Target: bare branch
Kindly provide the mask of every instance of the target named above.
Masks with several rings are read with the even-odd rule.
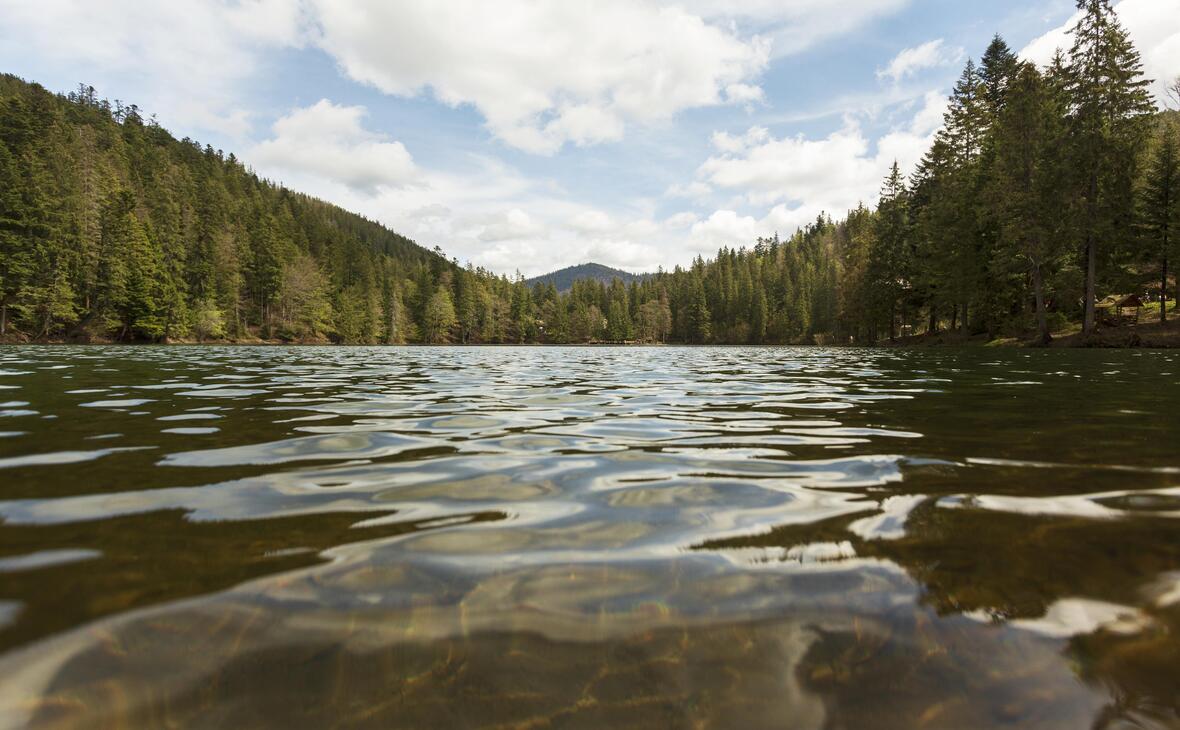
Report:
[[[1177,76],[1167,88],[1166,91],[1166,95],[1170,103],[1166,104],[1170,108],[1175,108],[1176,110],[1180,110],[1180,76]]]

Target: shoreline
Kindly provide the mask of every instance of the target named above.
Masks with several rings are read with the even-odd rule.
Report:
[[[1180,312],[1165,323],[1156,321],[1099,328],[1089,336],[1083,335],[1078,325],[1053,333],[1051,341],[1043,345],[1035,342],[1035,335],[998,337],[990,339],[985,335],[975,335],[965,338],[958,333],[948,332],[933,334],[925,333],[897,339],[885,345],[891,347],[936,347],[945,346],[1023,348],[1036,349],[1180,349]]]
[[[298,347],[332,348],[337,347],[391,347],[436,348],[460,347],[505,348],[593,347],[602,348],[717,347],[786,347],[900,349],[944,348],[1059,349],[1180,349],[1180,327],[1170,327],[1175,332],[1145,333],[1123,328],[1100,330],[1088,338],[1083,338],[1079,332],[1057,335],[1045,346],[1031,340],[1009,337],[987,339],[985,334],[966,338],[954,333],[923,334],[883,341],[871,344],[798,342],[790,343],[717,343],[705,344],[672,342],[644,343],[585,342],[557,343],[337,343],[320,341],[246,340],[182,340],[160,341],[131,340],[119,341],[70,340],[62,338],[34,339],[0,338],[0,347],[39,346],[71,346],[94,347],[108,346],[141,347]]]
[[[757,346],[780,347],[824,347],[911,348],[941,347],[1065,349],[1180,349],[1180,311],[1163,324],[1159,320],[1102,327],[1088,337],[1083,337],[1078,324],[1052,334],[1052,340],[1046,345],[1037,344],[1034,335],[988,337],[985,333],[965,337],[957,331],[945,331],[933,334],[924,333],[866,344],[843,342],[722,343],[702,344],[675,342],[603,341],[557,343],[538,342],[520,343],[430,343],[414,342],[392,343],[336,343],[323,338],[299,341],[250,337],[238,339],[177,339],[162,341],[138,340],[113,340],[96,337],[69,337],[31,338],[21,333],[10,333],[0,337],[0,346],[34,345],[133,346],[214,346],[259,347],[301,346],[316,347],[659,347],[748,347]]]

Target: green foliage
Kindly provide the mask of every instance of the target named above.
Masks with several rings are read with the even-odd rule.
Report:
[[[426,342],[433,343],[444,343],[450,341],[450,332],[458,323],[450,291],[440,285],[427,302],[424,319],[424,337]]]
[[[316,261],[310,255],[299,255],[281,266],[276,303],[277,307],[275,327],[282,338],[298,341],[313,341],[323,338],[329,330],[332,319],[332,309],[328,300],[328,282]],[[358,341],[359,334],[346,330],[350,325],[337,320],[337,332],[348,332],[342,335],[347,341]],[[341,298],[346,299],[349,292],[341,292]]]
[[[1165,119],[1158,127],[1157,140],[1147,162],[1146,169],[1139,192],[1139,221],[1144,237],[1143,254],[1146,259],[1159,261],[1160,269],[1159,301],[1166,302],[1168,298],[1168,279],[1169,261],[1175,267],[1180,261],[1180,253],[1178,244],[1180,229],[1180,126],[1173,119]],[[1166,321],[1167,307],[1160,306],[1160,319]],[[1180,289],[1174,295],[1180,296]]]
[[[227,333],[224,315],[214,302],[208,300],[204,300],[195,304],[192,313],[192,322],[190,330],[194,336],[199,341],[224,338]]]
[[[1070,132],[1068,151],[1076,171],[1075,194],[1080,203],[1077,225],[1079,236],[1083,240],[1086,272],[1084,330],[1089,333],[1095,326],[1095,308],[1100,264],[1110,271],[1108,256],[1119,251],[1101,246],[1104,241],[1117,238],[1128,225],[1133,206],[1131,198],[1138,160],[1138,151],[1144,141],[1145,121],[1154,108],[1142,71],[1140,57],[1107,0],[1077,0],[1081,18],[1072,30],[1073,40],[1066,66],[1065,88],[1068,96]]]

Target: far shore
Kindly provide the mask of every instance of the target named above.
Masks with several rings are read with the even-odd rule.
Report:
[[[693,346],[756,346],[755,343],[722,343],[707,345],[672,342],[615,342],[599,341],[572,343],[393,343],[336,343],[328,340],[296,341],[254,338],[242,339],[170,339],[165,341],[88,339],[63,337],[35,338],[11,333],[0,338],[0,345],[125,345],[148,346],[318,346],[326,347],[347,346],[390,346],[435,347],[470,346],[487,347],[638,347]],[[1089,336],[1083,335],[1079,325],[1054,333],[1047,348],[1180,349],[1180,315],[1162,323],[1156,320],[1100,328]],[[936,333],[924,333],[866,344],[828,342],[762,343],[768,346],[867,347],[915,348],[922,347],[987,347],[1030,348],[1047,347],[1038,344],[1033,336],[1008,336],[988,337],[985,333],[965,337],[957,331],[943,331]]]

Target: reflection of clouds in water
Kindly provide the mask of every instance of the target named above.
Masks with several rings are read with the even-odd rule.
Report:
[[[9,573],[32,570],[99,558],[103,554],[97,550],[79,549],[60,549],[56,550],[46,550],[20,555],[12,555],[0,557],[0,573]]]
[[[0,628],[8,626],[14,623],[23,606],[20,602],[14,601],[0,600]]]
[[[1152,625],[1151,619],[1135,608],[1099,601],[1075,598],[1059,600],[1050,605],[1043,617],[1036,619],[1017,619],[1010,622],[1012,626],[1046,636],[1060,638],[1089,634],[1100,630],[1125,635],[1138,633]]]
[[[1161,502],[1178,508],[1173,510],[1152,510],[1150,514],[1157,517],[1180,517],[1180,487],[1149,490],[1126,490],[1080,495],[1060,495],[1048,497],[1029,497],[977,494],[947,496],[938,501],[938,505],[945,508],[987,510],[1042,516],[1060,516],[1108,519],[1130,516],[1135,513],[1135,502],[1154,497],[1170,498]],[[1122,508],[1108,506],[1102,502],[1127,505]]]
[[[880,504],[881,513],[872,517],[863,518],[849,524],[848,530],[867,540],[877,539],[892,540],[905,536],[905,526],[911,511],[927,499],[924,495],[890,496]]]

